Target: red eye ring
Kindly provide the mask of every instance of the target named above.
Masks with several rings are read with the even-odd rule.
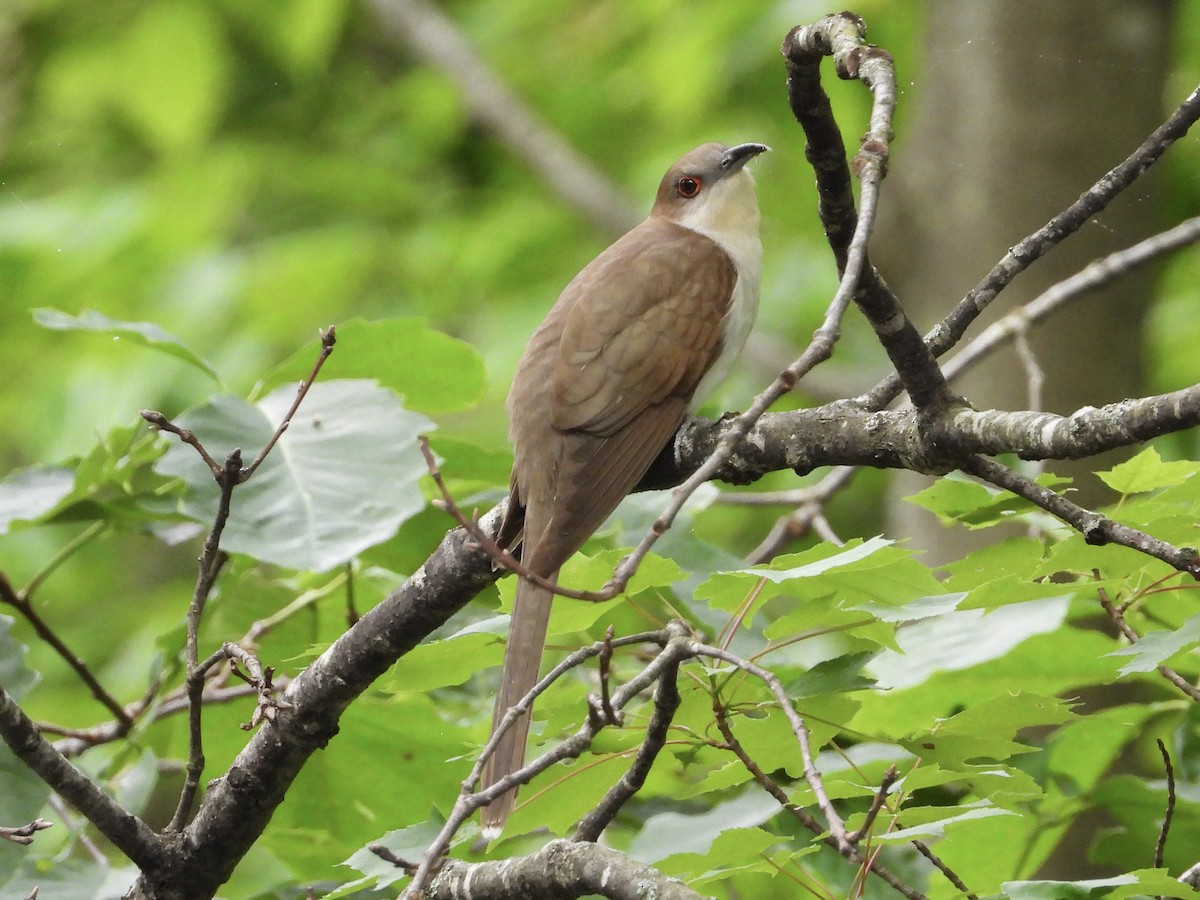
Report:
[[[676,186],[678,195],[685,199],[689,199],[693,198],[699,194],[702,188],[703,184],[702,180],[697,176],[684,176],[679,179]]]

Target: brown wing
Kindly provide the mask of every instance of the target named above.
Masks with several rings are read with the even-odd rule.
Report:
[[[576,276],[530,340],[516,373],[508,404],[515,457],[505,538],[514,539],[521,526],[518,510],[525,506],[531,515],[522,537],[526,563],[543,575],[553,572],[579,547],[638,482],[679,425],[699,381],[717,357],[725,317],[737,275],[731,259],[714,241],[664,219],[651,217],[615,243]]]
[[[701,379],[719,353],[722,327],[736,279],[736,270],[729,256],[711,239],[661,218],[651,218],[616,243],[583,270],[567,290],[574,293],[567,313],[553,374],[549,413],[552,425],[562,431],[580,430],[596,435],[609,435],[631,422],[641,412],[672,397],[683,398],[685,408]]]

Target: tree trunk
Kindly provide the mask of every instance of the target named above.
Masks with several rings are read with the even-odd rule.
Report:
[[[1161,122],[1172,4],[1162,0],[941,0],[928,4],[924,71],[919,78],[901,76],[901,84],[915,82],[910,128],[904,128],[902,97],[900,132],[893,171],[886,185],[873,256],[922,330],[933,324],[1019,239],[1039,227],[1130,152]],[[1140,384],[1140,330],[1153,285],[1153,273],[1143,271],[1068,308],[1032,333],[1030,343],[1046,379],[1041,408],[1061,413],[1134,395]],[[1153,232],[1159,223],[1157,179],[1148,175],[1099,217],[1016,280],[993,305],[977,329],[1102,255],[1133,243]],[[976,368],[953,385],[979,409],[1029,407],[1028,378],[1015,350],[1007,348]],[[927,550],[936,562],[956,558],[970,542],[965,531],[947,532],[931,515],[907,503],[895,503],[891,530]],[[1054,472],[1078,477],[1084,503],[1100,484],[1085,472],[1097,464],[1091,459],[1084,464],[1051,463]],[[909,495],[929,482],[917,476],[898,478],[896,497]]]

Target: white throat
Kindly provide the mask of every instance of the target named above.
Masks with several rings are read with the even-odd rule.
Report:
[[[720,355],[702,379],[691,404],[693,409],[725,378],[743,347],[754,323],[758,308],[763,254],[759,231],[760,217],[753,179],[747,170],[743,169],[734,175],[716,182],[702,202],[689,205],[678,220],[678,224],[709,237],[725,250],[733,261],[737,274],[729,311],[723,323],[723,340]]]

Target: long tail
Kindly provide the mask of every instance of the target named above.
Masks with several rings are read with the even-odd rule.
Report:
[[[507,647],[493,714],[492,734],[508,710],[530,691],[537,681],[551,608],[553,594],[522,579],[518,582]],[[526,713],[505,733],[485,766],[482,776],[482,787],[486,788],[524,766],[530,715]],[[480,813],[485,837],[492,838],[498,835],[515,804],[516,788],[495,799]]]

